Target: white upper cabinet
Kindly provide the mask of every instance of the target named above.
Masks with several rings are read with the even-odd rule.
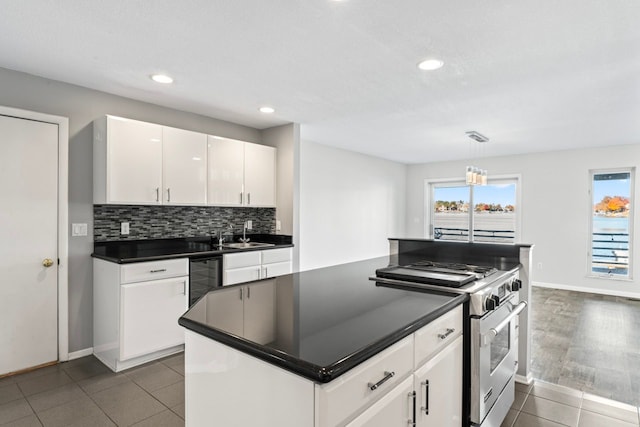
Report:
[[[249,143],[244,143],[244,190],[246,194],[245,206],[275,206],[275,175],[276,163],[275,148],[267,146]]]
[[[202,205],[275,207],[276,148],[240,141],[129,119],[112,116],[105,116],[94,121],[94,204],[189,205]]]
[[[205,204],[207,192],[207,136],[204,134],[175,128],[163,127],[162,153],[163,177],[163,185],[162,204]]]
[[[244,165],[244,142],[213,136],[208,136],[208,203],[215,205],[226,205],[239,206],[243,205]]]
[[[214,136],[209,136],[208,143],[208,159],[209,163],[208,172],[208,203],[215,205],[270,207],[275,206],[275,182],[276,148]]]
[[[111,116],[107,116],[97,120],[94,124],[94,203],[131,204],[159,204],[162,184],[162,126]]]

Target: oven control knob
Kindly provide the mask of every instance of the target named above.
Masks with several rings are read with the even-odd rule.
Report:
[[[485,305],[485,310],[490,311],[495,310],[501,301],[497,295],[489,295],[485,300],[484,307]]]
[[[522,287],[522,283],[521,280],[517,279],[515,279],[511,282],[510,286],[510,290],[513,292],[519,291]]]

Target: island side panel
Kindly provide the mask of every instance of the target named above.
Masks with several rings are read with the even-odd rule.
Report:
[[[312,427],[314,423],[314,383],[308,380],[191,331],[185,330],[185,418],[186,426],[199,426],[210,425],[230,427],[268,427],[272,426],[285,427]]]

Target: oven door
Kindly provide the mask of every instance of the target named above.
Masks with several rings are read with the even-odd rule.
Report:
[[[518,301],[516,293],[496,309],[479,318],[471,318],[471,420],[475,424],[481,424],[495,405],[496,410],[506,412],[513,402],[514,397],[513,393],[503,393],[510,382],[514,381],[514,375],[517,368],[518,354],[516,328],[517,316],[526,306],[525,301],[515,305],[510,301]],[[490,419],[500,418],[499,424],[503,420],[499,413]],[[499,405],[495,403],[500,399]]]

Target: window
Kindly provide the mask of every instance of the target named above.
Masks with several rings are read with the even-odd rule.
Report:
[[[429,204],[427,208],[429,229],[429,237],[434,239],[485,242],[513,242],[517,240],[518,220],[517,201],[518,197],[517,178],[507,179],[490,179],[486,186],[470,186],[462,182],[428,182],[427,187]]]
[[[591,218],[590,271],[591,275],[613,278],[631,278],[631,268],[632,202],[634,170],[629,168],[624,170],[602,171],[590,171],[591,191]]]

